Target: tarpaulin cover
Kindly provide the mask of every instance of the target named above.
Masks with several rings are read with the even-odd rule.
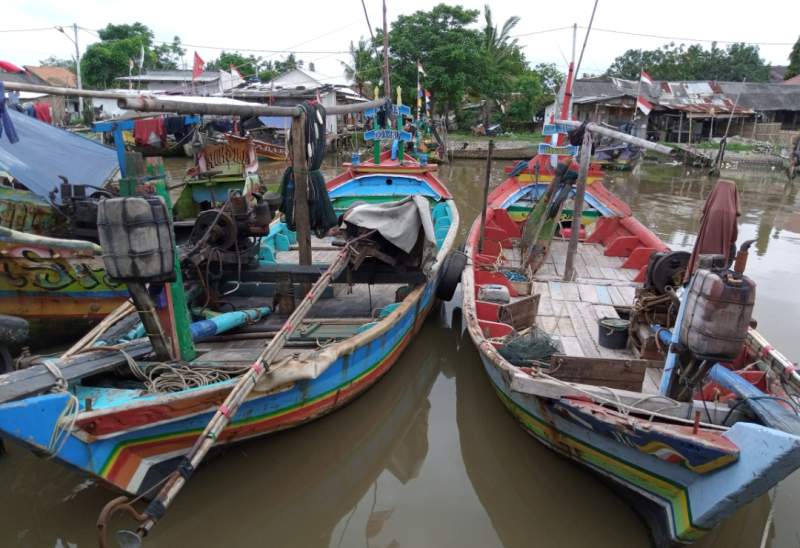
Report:
[[[9,173],[33,192],[46,198],[52,190],[58,188],[61,182],[58,176],[63,174],[72,184],[85,184],[101,187],[119,169],[115,150],[80,136],[41,122],[9,107],[9,114],[20,140],[12,145],[4,135],[0,140],[0,169]],[[56,202],[61,203],[61,195],[56,195]]]
[[[344,214],[343,221],[365,229],[375,229],[388,241],[405,252],[410,253],[417,241],[421,228],[425,237],[425,243],[422,253],[423,270],[425,271],[436,254],[437,249],[433,222],[428,201],[423,196],[413,195],[399,201],[374,204],[360,204],[354,206]]]

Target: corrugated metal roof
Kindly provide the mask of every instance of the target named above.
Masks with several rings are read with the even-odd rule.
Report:
[[[614,78],[578,79],[574,85],[573,98],[576,103],[583,103],[607,100],[621,95],[635,97],[640,93],[658,107],[697,113],[709,113],[718,114],[734,112],[744,114],[756,111],[785,110],[800,110],[800,86],[785,85],[776,83],[692,81],[679,81],[675,82],[657,81],[652,85],[639,85],[639,82]],[[735,102],[738,106],[733,110]]]

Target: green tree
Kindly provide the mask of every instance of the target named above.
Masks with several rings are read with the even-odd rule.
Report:
[[[424,78],[424,86],[431,91],[434,104],[440,106],[445,116],[452,110],[459,107],[469,87],[478,79],[482,38],[480,31],[466,27],[477,22],[478,11],[440,3],[429,11],[418,11],[410,15],[400,15],[390,29],[390,49],[391,83],[394,89],[399,85],[404,91],[404,102],[411,103],[415,93],[417,77],[417,61],[421,62],[427,74]],[[380,47],[384,34],[379,30],[376,35],[376,43]]]
[[[220,54],[218,58],[206,64],[206,70],[222,70],[229,71],[231,66],[237,69],[244,78],[255,76],[260,76],[260,74],[263,62],[261,58],[253,55],[246,56],[238,52],[227,52],[223,50]],[[265,70],[269,71],[272,67],[271,63],[267,63]]]
[[[303,60],[299,60],[295,57],[294,53],[289,53],[285,60],[281,61],[274,61],[274,69],[276,74],[279,75],[294,69],[298,68],[302,68],[304,64]]]
[[[172,42],[156,45],[153,33],[146,25],[138,22],[131,24],[109,24],[98,33],[102,41],[89,45],[81,60],[81,68],[85,86],[92,88],[102,88],[114,85],[114,78],[128,75],[131,59],[138,66],[142,51],[144,50],[143,69],[177,69],[180,57],[186,52],[181,46],[180,38],[175,36]]]
[[[357,45],[351,41],[350,46],[350,58],[348,62],[340,61],[345,73],[345,77],[352,82],[356,90],[360,95],[371,94],[372,89],[368,89],[368,84],[376,84],[380,79],[381,68],[380,61],[374,56],[374,50],[369,46],[369,42],[363,38],[359,38]]]
[[[763,82],[769,79],[769,67],[761,57],[757,46],[740,43],[731,44],[723,49],[713,42],[708,50],[696,43],[687,47],[683,44],[669,43],[657,49],[649,50],[631,49],[615,59],[606,72],[606,76],[613,76],[637,81],[641,70],[646,70],[654,79],[669,80],[701,80],[742,81]]]
[[[502,26],[498,28],[494,23],[489,5],[484,6],[484,24],[480,54],[479,77],[473,86],[483,101],[482,118],[483,124],[487,127],[491,120],[491,114],[495,104],[503,100],[511,90],[516,78],[526,70],[524,57],[515,39],[510,36],[512,30],[520,21],[519,16],[513,16],[506,20]]]
[[[46,59],[39,61],[40,66],[51,67],[58,67],[65,68],[75,73],[76,64],[74,58],[58,58],[52,55]]]
[[[789,56],[789,60],[790,62],[787,68],[784,78],[788,79],[800,74],[800,36],[795,43],[793,47]]]

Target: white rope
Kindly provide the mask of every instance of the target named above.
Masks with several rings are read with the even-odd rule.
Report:
[[[68,440],[75,425],[80,408],[80,403],[76,396],[68,391],[68,382],[61,370],[56,363],[57,360],[50,358],[46,358],[42,362],[45,367],[56,379],[56,383],[51,392],[58,393],[65,392],[68,397],[66,405],[59,415],[55,423],[48,445],[45,450],[49,454],[47,458],[51,459],[57,456],[63,448]]]
[[[539,376],[563,386],[565,386],[588,397],[590,400],[616,406],[620,412],[630,419],[628,412],[634,412],[653,417],[658,417],[667,420],[694,424],[694,421],[680,417],[669,415],[637,406],[644,401],[657,397],[672,402],[676,407],[680,407],[680,403],[665,396],[657,395],[643,398],[632,404],[625,404],[613,390],[607,387],[601,387],[612,393],[616,399],[611,399],[603,397],[595,393],[582,389],[575,384],[564,381],[545,373],[540,370],[535,370],[529,373],[532,376]],[[716,424],[701,422],[700,426],[717,430],[728,430],[728,428]]]

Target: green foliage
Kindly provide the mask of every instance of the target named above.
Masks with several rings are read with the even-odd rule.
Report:
[[[638,81],[640,71],[645,69],[654,79],[665,80],[700,80],[739,81],[764,82],[769,80],[769,67],[760,56],[758,46],[749,45],[742,43],[731,44],[723,49],[713,42],[708,50],[697,44],[691,45],[687,47],[683,44],[670,43],[658,49],[650,50],[631,49],[615,59],[606,72],[606,76],[612,76]]]
[[[433,100],[447,111],[459,107],[469,87],[477,80],[481,56],[482,37],[480,32],[466,27],[477,21],[478,11],[465,9],[461,7],[440,4],[428,11],[418,11],[410,15],[400,15],[390,29],[391,76],[392,92],[399,85],[405,92],[404,102],[408,104],[415,100],[417,76],[417,61],[421,62],[427,74],[424,78],[425,88],[432,90]],[[382,46],[383,36],[380,30],[376,37],[377,46]]]
[[[789,56],[789,60],[790,62],[787,68],[784,78],[788,79],[800,74],[800,36],[798,39],[793,46],[793,47]]]
[[[374,51],[370,46],[368,41],[360,37],[356,46],[351,40],[350,47],[350,57],[349,62],[340,61],[341,65],[343,66],[346,78],[353,83],[356,90],[363,95],[365,94],[370,95],[372,90],[368,89],[370,84],[377,84],[381,76],[381,67],[380,60],[375,57]]]
[[[270,79],[274,69],[271,61],[264,62],[261,57],[257,57],[253,55],[246,56],[238,52],[227,52],[223,50],[220,54],[218,58],[210,62],[206,63],[206,70],[221,70],[230,71],[231,66],[237,69],[242,76],[246,78],[258,75],[260,76],[262,72],[268,72],[270,77],[266,80]]]
[[[152,69],[160,70],[178,68],[178,62],[185,51],[181,46],[180,38],[175,36],[172,42],[156,45],[153,33],[146,25],[138,22],[131,24],[109,24],[99,32],[101,42],[90,45],[81,59],[81,69],[85,87],[102,88],[114,86],[114,78],[128,75],[131,60],[133,60],[137,73],[141,54],[144,49],[143,70]]]
[[[76,64],[74,58],[58,58],[52,55],[49,57],[39,62],[40,66],[51,67],[58,67],[65,68],[75,73]]]
[[[274,61],[274,70],[277,75],[279,75],[294,69],[298,68],[302,68],[304,65],[304,61],[296,59],[294,53],[290,53],[285,60],[281,61]]]

